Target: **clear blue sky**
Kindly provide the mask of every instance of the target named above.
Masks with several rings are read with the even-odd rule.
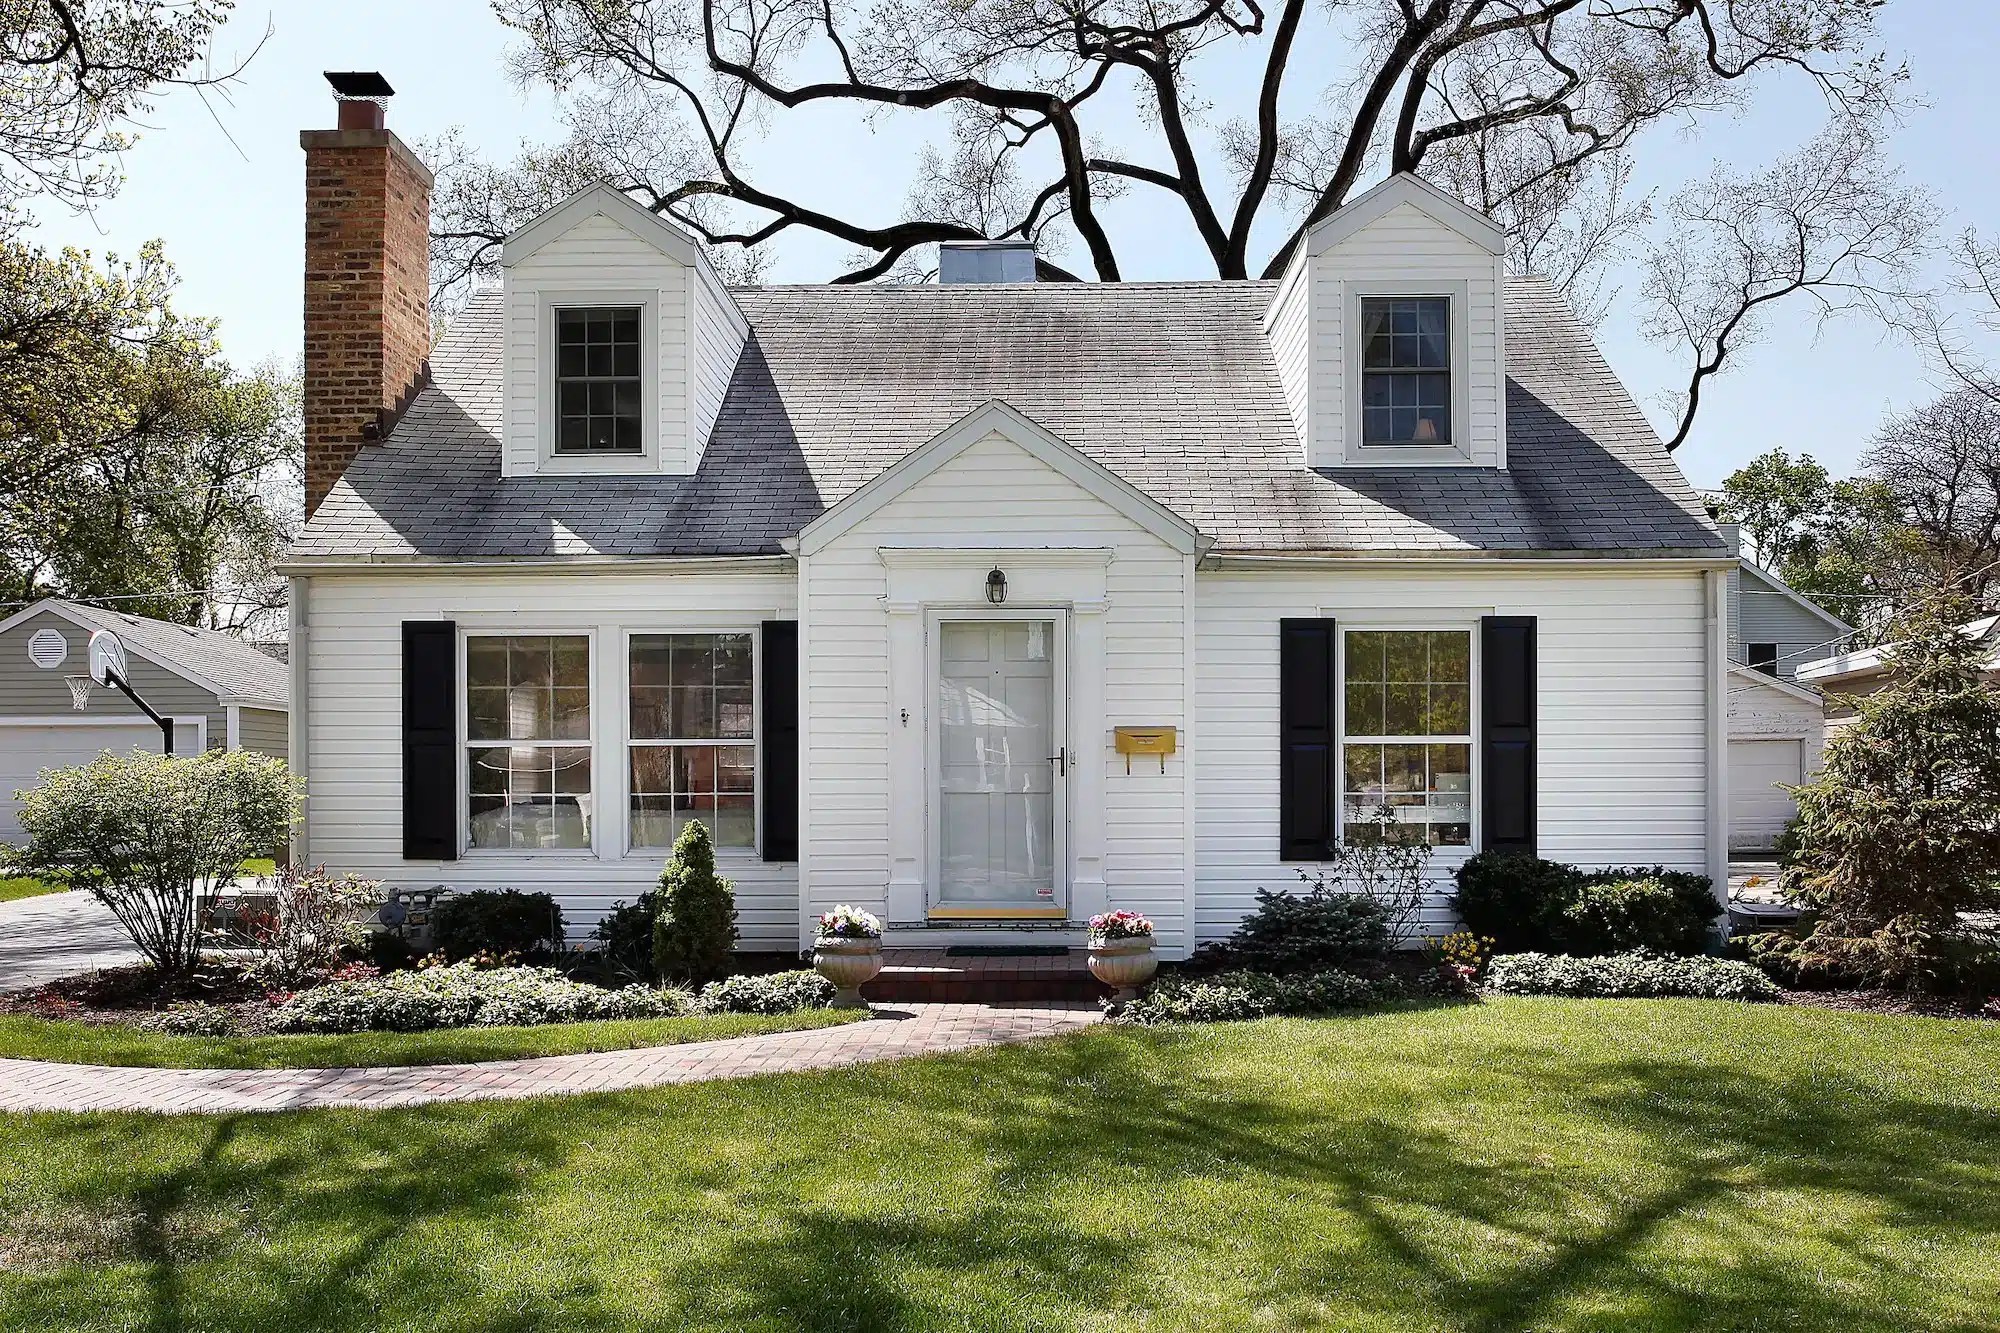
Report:
[[[218,43],[218,57],[247,51],[269,20],[274,32],[238,87],[209,106],[184,93],[165,100],[127,162],[125,191],[88,219],[45,210],[41,239],[127,253],[157,235],[183,275],[182,310],[220,317],[224,349],[240,364],[296,355],[300,341],[302,162],[296,133],[333,123],[322,69],[382,69],[399,91],[389,110],[391,126],[411,141],[458,125],[488,153],[505,157],[522,139],[546,139],[556,126],[546,94],[523,95],[505,76],[504,57],[510,38],[481,0],[352,0],[329,6],[296,0],[270,12],[247,0]],[[1867,324],[1848,323],[1815,332],[1806,309],[1798,307],[1710,391],[1693,438],[1676,456],[1694,484],[1715,485],[1733,466],[1776,445],[1808,451],[1844,473],[1883,416],[1936,392],[1920,359]],[[1891,55],[1908,61],[1925,102],[1893,140],[1910,178],[1935,192],[1950,228],[2000,226],[2000,160],[1987,136],[2000,108],[1990,57],[2000,46],[2000,6],[1896,0],[1882,14]],[[887,220],[903,195],[907,152],[869,152],[871,136],[898,136],[897,124],[819,124],[813,133],[789,133],[757,158],[763,177],[838,211]],[[1809,138],[1822,119],[1816,94],[1770,81],[1741,117],[1707,122],[1698,134],[1658,133],[1640,147],[1641,186],[1666,192],[1721,158],[1749,169]],[[1619,299],[1599,333],[1604,352],[1659,425],[1669,418],[1655,396],[1683,380],[1679,361],[1638,338],[1629,300]],[[1131,277],[1203,276],[1198,254],[1183,232],[1120,228],[1121,255]],[[774,280],[813,281],[838,270],[845,250],[830,244],[799,243],[786,250],[770,275]],[[1136,197],[1114,206],[1136,220],[1145,204]]]

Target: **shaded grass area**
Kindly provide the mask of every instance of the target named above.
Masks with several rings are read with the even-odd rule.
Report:
[[[274,1035],[213,1038],[169,1035],[131,1027],[46,1020],[24,1015],[0,1015],[0,1056],[82,1064],[194,1068],[319,1068],[456,1063],[649,1047],[837,1025],[861,1017],[854,1011],[812,1010],[783,1015],[722,1014],[639,1020],[610,1020],[514,1027],[461,1028],[409,1033],[379,1032],[337,1035]]]
[[[1359,1018],[1148,1031],[1102,1029],[1032,1046],[840,1071],[537,1102],[190,1118],[119,1115],[16,1117],[0,1135],[0,1328],[961,1330],[966,1329],[1935,1330],[1991,1327],[2000,1275],[2000,1035],[1986,1025],[1708,1002],[1517,1000]]]
[[[0,903],[53,893],[62,892],[62,888],[31,877],[18,876],[14,877],[0,877]]]

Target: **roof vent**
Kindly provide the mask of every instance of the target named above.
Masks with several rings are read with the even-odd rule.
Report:
[[[1031,240],[983,240],[979,241],[948,241],[940,243],[939,283],[946,284],[1035,283],[1036,248]]]

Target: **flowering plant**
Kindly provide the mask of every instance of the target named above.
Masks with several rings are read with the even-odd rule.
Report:
[[[1089,920],[1090,937],[1095,941],[1104,941],[1131,938],[1150,938],[1154,933],[1154,924],[1148,919],[1134,912],[1122,909],[1096,915]]]
[[[816,918],[816,933],[819,938],[860,939],[880,939],[883,929],[882,921],[876,915],[848,904],[842,904]]]
[[[1492,954],[1496,942],[1492,936],[1477,936],[1467,931],[1456,931],[1442,937],[1426,939],[1427,950],[1434,961],[1444,966],[1468,969],[1471,975],[1476,976],[1483,971]]]

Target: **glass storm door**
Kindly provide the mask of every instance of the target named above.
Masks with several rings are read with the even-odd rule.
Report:
[[[930,911],[940,917],[1060,916],[1064,913],[1062,866],[1062,794],[1069,758],[1064,747],[1062,622],[1054,617],[938,621],[936,878]]]

